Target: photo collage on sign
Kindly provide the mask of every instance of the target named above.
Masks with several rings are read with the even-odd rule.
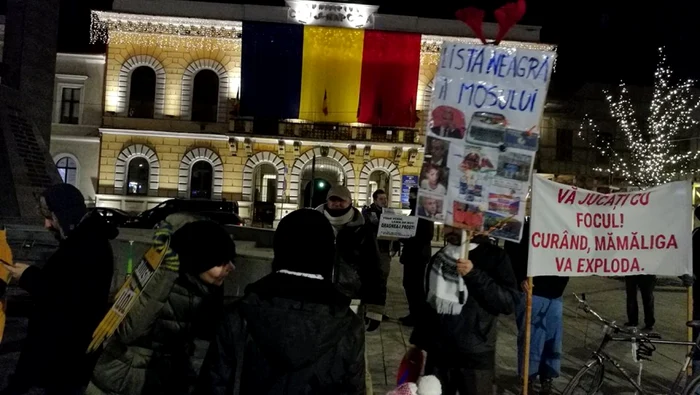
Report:
[[[474,112],[467,121],[463,112],[451,106],[441,105],[432,110],[431,121],[425,147],[425,158],[420,177],[417,216],[436,221],[445,221],[453,226],[471,231],[484,231],[499,226],[491,235],[506,239],[519,239],[524,213],[532,164],[538,145],[538,136],[526,130],[516,130],[509,128],[509,122],[504,115],[493,112]]]

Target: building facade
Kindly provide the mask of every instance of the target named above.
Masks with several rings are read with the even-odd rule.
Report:
[[[96,204],[100,156],[100,139],[99,130],[102,124],[103,108],[103,91],[106,57],[104,55],[58,53],[57,57],[55,78],[50,151],[62,180],[75,186],[81,191],[89,205]]]
[[[104,105],[100,133],[96,204],[139,212],[174,197],[237,200],[244,218],[252,218],[257,207],[274,204],[277,219],[296,208],[318,204],[332,184],[344,184],[352,191],[356,205],[369,204],[373,189],[386,189],[392,207],[406,208],[408,187],[419,173],[422,160],[422,136],[441,44],[445,40],[475,41],[461,22],[382,15],[372,6],[296,1],[285,7],[197,3],[159,0],[149,1],[116,0],[113,12],[93,12],[92,40],[108,42],[104,81]],[[517,26],[501,45],[552,50],[551,46],[539,44],[539,28]],[[486,24],[485,31],[492,34],[496,27]]]

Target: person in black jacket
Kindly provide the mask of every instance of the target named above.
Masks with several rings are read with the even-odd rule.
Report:
[[[461,276],[468,291],[466,302],[457,315],[440,314],[431,306],[425,309],[411,336],[411,343],[427,352],[425,375],[435,375],[443,384],[443,395],[483,395],[493,393],[493,386],[495,379],[495,354],[498,314],[513,314],[518,296],[516,280],[507,254],[500,248],[489,241],[487,237],[475,237],[470,244],[469,259],[457,261],[455,270]],[[461,245],[461,233],[445,226],[445,241],[453,245]]]
[[[563,302],[562,297],[569,280],[569,277],[545,276],[533,277],[531,336],[530,346],[529,383],[530,389],[529,393],[534,393],[534,380],[538,375],[541,383],[540,395],[546,395],[552,394],[552,380],[559,376],[561,368],[562,338],[563,332]],[[517,306],[517,314],[516,319],[519,331],[518,344],[519,373],[522,378],[525,330],[526,294],[529,286],[527,275],[530,222],[527,217],[523,229],[523,237],[519,243],[505,242],[505,250],[509,256],[518,282],[521,286],[523,293]]]
[[[375,238],[378,233],[380,220],[383,212],[386,210],[392,211],[386,208],[388,202],[385,190],[379,189],[372,194],[373,202],[369,207],[365,207],[362,212],[366,225],[371,228]],[[382,274],[382,287],[386,290],[388,278],[390,273],[392,242],[391,240],[383,240],[377,239],[377,243],[379,254],[380,267]]]
[[[301,209],[287,215],[280,222],[275,233],[273,243],[274,254],[273,273],[246,288],[245,296],[228,311],[204,362],[197,394],[236,395],[360,395],[365,394],[364,323],[350,308],[350,299],[338,291],[331,281],[334,263],[334,236],[332,227],[320,212],[308,209]]]
[[[386,298],[386,283],[382,282],[383,277],[379,252],[376,237],[370,225],[366,223],[363,214],[352,205],[352,194],[346,186],[337,185],[332,187],[327,196],[327,202],[315,209],[323,214],[330,223],[336,236],[335,266],[333,281],[340,291],[348,297],[361,302],[360,313],[366,319],[368,331],[374,331],[379,327],[383,317]]]
[[[404,246],[400,261],[403,266],[404,273],[403,280],[403,284],[409,308],[409,315],[399,319],[404,326],[414,326],[419,315],[424,306],[426,299],[424,287],[424,279],[426,268],[432,254],[432,248],[431,244],[434,236],[434,223],[425,219],[419,218],[416,233],[414,237],[402,241]],[[412,215],[416,215],[417,197],[418,188],[413,187],[410,191],[409,200]]]
[[[236,254],[235,243],[225,229],[215,222],[182,217],[182,226],[178,228],[174,217],[170,216],[165,220],[174,228],[169,245],[176,260],[166,258],[154,273],[112,338],[107,342],[95,368],[85,395],[179,395],[196,394],[195,387],[200,368],[223,312],[223,281],[233,271]]]
[[[27,337],[14,373],[2,395],[26,393],[32,387],[44,387],[47,394],[83,394],[96,360],[96,355],[85,355],[95,329],[107,310],[113,270],[113,257],[109,239],[115,238],[118,233],[116,228],[107,224],[99,215],[87,215],[83,196],[76,188],[68,184],[60,184],[48,188],[40,197],[40,210],[44,218],[46,228],[53,233],[59,241],[59,247],[42,269],[18,263],[8,268],[21,287],[31,294],[34,304],[34,309],[29,318]]]

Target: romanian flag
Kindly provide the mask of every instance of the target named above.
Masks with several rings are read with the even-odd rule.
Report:
[[[246,116],[275,118],[279,119],[296,118],[316,122],[350,123],[359,122],[386,126],[413,127],[420,58],[420,34],[405,33],[253,22],[244,22],[242,52],[242,88],[241,92],[242,114]]]

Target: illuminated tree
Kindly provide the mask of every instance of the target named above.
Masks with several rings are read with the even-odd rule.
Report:
[[[592,169],[607,176],[620,177],[630,185],[642,188],[651,187],[684,178],[696,172],[695,161],[700,155],[699,151],[678,152],[677,143],[686,133],[698,123],[693,114],[700,104],[700,100],[693,92],[694,80],[672,81],[673,74],[671,69],[667,64],[663,48],[659,48],[659,61],[655,72],[653,96],[648,111],[636,112],[627,88],[623,81],[619,86],[619,92],[614,96],[609,91],[604,91],[610,114],[625,140],[625,152],[618,152],[613,147],[613,140],[601,138],[600,129],[588,115],[584,117],[578,132],[579,137],[586,141],[590,146],[609,159],[608,167]],[[588,140],[586,136],[595,135],[595,140]]]

